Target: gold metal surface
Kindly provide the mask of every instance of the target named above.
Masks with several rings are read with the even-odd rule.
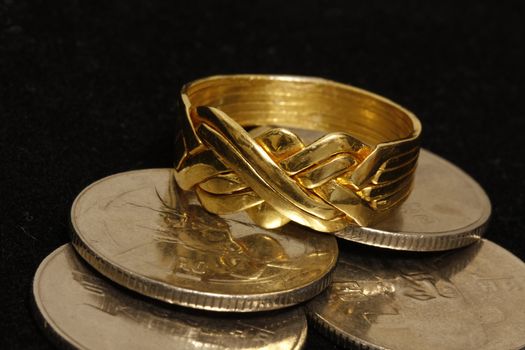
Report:
[[[219,214],[246,211],[255,223],[266,228],[276,228],[293,221],[319,231],[332,232],[351,225],[366,226],[384,217],[408,197],[419,150],[420,123],[412,113],[387,99],[354,87],[318,78],[253,75],[212,76],[183,86],[181,97],[184,110],[179,113],[179,132],[176,138],[176,179],[183,190],[194,190],[204,208],[213,213]],[[307,144],[289,128],[302,128],[329,133]]]
[[[87,266],[69,244],[59,248],[44,260],[35,275],[33,286],[35,313],[43,329],[59,347],[70,349],[100,350],[105,349],[182,349],[269,349],[300,349],[304,343],[307,331],[306,319],[302,310],[295,308],[253,315],[239,314],[230,315],[196,311],[159,303],[119,288]]]
[[[481,240],[469,247],[442,253],[412,254],[381,250],[347,243],[341,246],[341,254],[331,288],[307,304],[308,314],[317,327],[340,344],[361,349],[382,349],[418,350],[423,349],[478,350],[523,349],[525,345],[525,264],[506,250],[489,241]]]
[[[126,287],[148,296],[171,303],[208,310],[245,312],[277,309],[302,302],[321,292],[329,283],[337,257],[337,241],[332,235],[305,235],[298,226],[269,231],[255,226],[244,213],[221,216],[210,214],[201,207],[193,196],[180,196],[170,169],[148,169],[117,174],[103,179],[87,187],[75,200],[71,213],[73,243],[79,254],[103,274]]]
[[[386,218],[377,224],[369,227],[361,227],[351,226],[335,233],[337,237],[376,246],[403,250],[422,251],[435,251],[452,249],[470,244],[478,240],[483,235],[487,228],[491,213],[491,204],[489,198],[479,184],[459,168],[442,158],[422,148],[419,158],[419,164],[416,170],[414,187],[409,197]]]

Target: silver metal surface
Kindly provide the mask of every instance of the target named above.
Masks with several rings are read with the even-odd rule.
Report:
[[[42,262],[35,275],[33,287],[34,302],[36,315],[44,330],[59,347],[90,350],[111,349],[200,349],[204,350],[219,349],[300,349],[304,343],[307,331],[306,319],[302,310],[297,308],[257,314],[231,314],[200,312],[157,302],[132,293],[116,286],[87,266],[69,244],[61,247],[51,254]]]
[[[485,350],[522,349],[525,345],[525,264],[506,250],[487,240],[481,240],[465,248],[446,252],[420,254],[380,250],[347,242],[341,245],[341,254],[332,284],[328,290],[307,304],[309,317],[319,329],[340,344],[361,349],[391,349],[410,350],[433,349],[462,350]]]

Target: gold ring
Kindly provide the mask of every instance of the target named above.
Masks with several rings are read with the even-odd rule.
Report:
[[[245,210],[257,225],[267,228],[276,228],[293,221],[319,231],[332,232],[352,224],[366,226],[381,219],[409,195],[419,152],[421,124],[414,114],[389,100],[361,89],[320,78],[264,75],[228,75],[209,77],[186,84],[181,91],[181,109],[176,140],[175,178],[182,189],[195,191],[203,207],[214,214],[225,214]],[[293,129],[303,129],[319,131],[327,134],[306,145]]]

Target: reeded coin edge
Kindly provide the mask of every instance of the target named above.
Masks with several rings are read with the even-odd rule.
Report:
[[[38,284],[39,278],[48,264],[58,255],[60,254],[69,247],[73,253],[75,251],[68,242],[56,249],[51,253],[41,262],[34,275],[31,288],[32,292],[31,301],[31,308],[38,327],[55,346],[62,349],[76,349],[89,350],[81,345],[73,339],[66,335],[62,330],[48,315],[45,307],[39,297]]]
[[[305,307],[307,318],[313,325],[313,326],[329,339],[338,345],[346,348],[360,350],[390,350],[384,347],[375,345],[358,338],[350,335],[336,327],[331,325],[307,305]]]
[[[76,198],[71,208],[70,232],[73,246],[82,258],[103,275],[117,283],[136,292],[161,301],[182,306],[211,311],[232,312],[252,312],[274,310],[298,304],[314,297],[324,290],[330,285],[337,261],[338,251],[337,242],[334,241],[336,252],[335,257],[324,275],[305,285],[295,287],[294,289],[261,294],[229,295],[198,291],[175,286],[159,281],[150,279],[130,271],[121,266],[108,262],[84,241],[75,226],[73,218],[76,204],[87,191],[98,183],[109,178],[129,173],[154,170],[166,170],[164,169],[143,169],[114,174],[99,180],[86,187]]]
[[[481,201],[485,201],[487,206],[479,218],[474,222],[461,228],[449,231],[432,233],[410,232],[394,232],[366,227],[350,226],[340,231],[333,233],[339,238],[378,247],[387,248],[398,250],[419,251],[440,251],[458,248],[471,244],[479,240],[487,230],[492,210],[490,199],[479,183],[460,168],[451,162],[425,149],[420,149],[436,160],[445,164],[470,180],[474,186],[475,190]]]
[[[365,231],[358,227],[349,227],[342,232],[335,232],[336,237],[343,239],[368,245],[397,250],[416,251],[422,252],[429,251],[443,251],[463,247],[479,241],[487,229],[489,223],[487,219],[483,224],[471,230],[463,232],[445,233],[432,234],[426,233],[409,233],[387,232],[370,228]]]

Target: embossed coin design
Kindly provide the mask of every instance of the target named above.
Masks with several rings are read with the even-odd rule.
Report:
[[[296,304],[315,296],[328,286],[337,258],[337,242],[333,236],[321,234],[305,234],[303,229],[297,226],[284,227],[277,230],[266,230],[253,225],[244,213],[222,216],[212,215],[200,207],[190,193],[180,194],[170,169],[148,169],[118,174],[102,179],[87,187],[77,198],[72,207],[73,244],[82,257],[103,274],[116,282],[140,293],[166,302],[205,310],[246,312],[276,309]]]
[[[350,226],[335,233],[338,237],[371,245],[401,250],[422,251],[436,251],[456,248],[470,244],[478,240],[485,231],[491,214],[491,206],[489,198],[479,184],[459,168],[442,158],[426,150],[421,149],[420,153],[419,164],[416,170],[414,183],[412,191],[407,200],[388,217],[377,224],[370,227]]]
[[[72,247],[68,244],[59,248],[43,261],[36,273],[33,286],[35,313],[43,328],[58,346],[69,349],[229,349],[300,349],[305,340],[307,331],[306,319],[302,310],[296,308],[259,314],[230,315],[205,312],[198,312],[168,305],[144,298],[117,287],[90,268],[79,258]]]
[[[379,255],[376,249],[348,243],[341,247],[341,254],[331,288],[307,304],[309,316],[323,332],[342,344],[357,346],[361,349],[423,349],[476,350],[522,349],[525,345],[525,264],[506,250],[487,240],[481,240],[474,244],[458,250],[420,255],[396,252]]]

